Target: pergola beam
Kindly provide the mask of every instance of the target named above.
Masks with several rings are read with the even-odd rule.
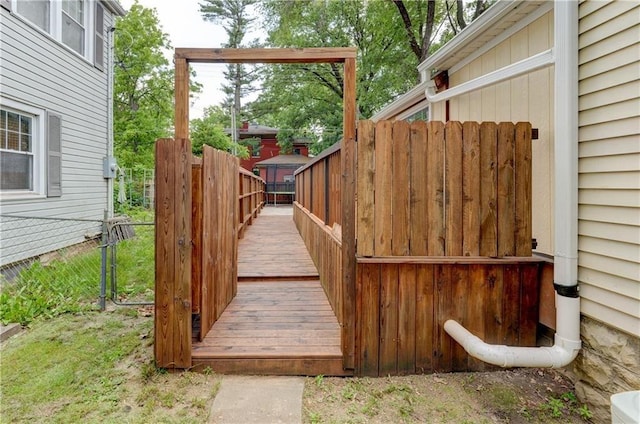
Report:
[[[175,48],[175,59],[184,59],[188,62],[195,63],[339,63],[343,62],[347,59],[356,59],[357,48],[292,48],[270,49],[251,48],[245,49],[203,48]]]

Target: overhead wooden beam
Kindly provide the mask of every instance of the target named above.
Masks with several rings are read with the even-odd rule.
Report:
[[[204,48],[175,48],[175,59],[183,59],[188,62],[199,63],[334,63],[345,62],[346,59],[356,59],[357,48],[297,48],[263,49],[256,48],[242,49]]]

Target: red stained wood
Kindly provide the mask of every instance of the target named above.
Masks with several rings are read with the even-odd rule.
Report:
[[[397,374],[398,348],[398,269],[396,265],[382,265],[380,279],[380,326],[379,373],[382,375],[392,374],[393,375]]]

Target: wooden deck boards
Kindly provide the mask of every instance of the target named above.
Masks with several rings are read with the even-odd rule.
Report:
[[[263,212],[246,231],[244,238],[239,241],[238,266],[238,277],[239,281],[263,280],[268,279],[313,280],[318,279],[318,272],[293,222],[292,214],[278,215],[268,213],[270,208],[265,208]]]
[[[290,216],[274,216],[267,214],[258,218],[248,229],[239,246],[239,279],[237,295],[222,314],[202,342],[193,342],[192,361],[195,369],[211,368],[214,372],[223,373],[286,375],[350,375],[342,369],[341,330],[318,278],[317,271],[311,260]]]

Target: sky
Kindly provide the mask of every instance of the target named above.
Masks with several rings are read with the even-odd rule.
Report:
[[[203,20],[199,10],[199,0],[137,0],[141,5],[148,8],[155,8],[163,31],[168,34],[172,47],[220,47],[228,40],[223,27]],[[220,89],[221,85],[225,80],[222,73],[225,68],[225,64],[192,64],[193,68],[197,73],[196,81],[203,84],[203,90],[190,108],[190,119],[202,117],[203,109],[211,105],[219,105],[224,97]],[[120,4],[128,11],[135,0],[120,0]],[[173,52],[168,52],[166,56],[172,60]],[[256,38],[253,34],[246,39]]]

